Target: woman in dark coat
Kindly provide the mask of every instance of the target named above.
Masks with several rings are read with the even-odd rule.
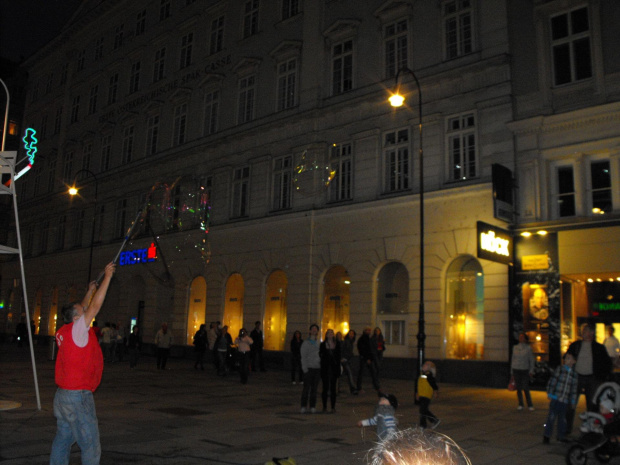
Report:
[[[340,369],[341,351],[340,342],[336,340],[333,329],[327,329],[325,336],[325,340],[321,343],[319,351],[321,366],[321,375],[323,387],[322,394],[323,412],[327,412],[327,399],[329,394],[331,402],[331,413],[335,413],[335,409],[337,389],[337,381],[340,374]]]
[[[292,339],[290,343],[290,349],[292,354],[291,363],[291,374],[292,384],[296,384],[296,373],[299,373],[299,384],[303,384],[303,372],[301,364],[301,354],[300,350],[303,342],[300,331],[295,331]]]

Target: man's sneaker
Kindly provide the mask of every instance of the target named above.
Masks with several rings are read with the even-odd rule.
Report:
[[[301,414],[305,414],[306,412],[306,408],[304,407],[302,407],[300,411]]]
[[[546,436],[543,436],[543,444],[549,444],[550,442],[550,438]]]
[[[294,381],[292,381],[292,384],[294,385],[298,384]]]
[[[517,408],[518,412],[519,411],[523,410],[523,406],[519,405]]]
[[[310,411],[311,414],[315,414],[316,412],[316,408],[311,408]]]
[[[529,406],[531,407],[528,407],[529,411],[534,411],[535,410],[533,406]]]

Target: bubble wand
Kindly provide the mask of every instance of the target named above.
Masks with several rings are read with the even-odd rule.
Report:
[[[122,251],[131,237],[133,231],[135,227],[139,222],[139,220],[142,214],[143,208],[138,210],[137,216],[130,226],[126,234],[123,242],[121,246],[113,260],[112,263],[116,264],[117,261]],[[99,275],[95,282],[99,285],[105,274],[105,269]]]

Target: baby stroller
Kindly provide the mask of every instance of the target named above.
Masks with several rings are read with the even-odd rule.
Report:
[[[620,455],[620,385],[614,382],[606,382],[599,387],[594,395],[593,402],[597,405],[610,413],[606,415],[594,412],[586,412],[580,415],[583,422],[580,427],[581,435],[569,448],[566,457],[566,464],[571,465],[586,465],[588,458],[588,454],[592,453],[600,463],[608,463],[612,457]]]

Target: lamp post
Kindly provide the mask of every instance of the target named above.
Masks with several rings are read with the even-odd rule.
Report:
[[[422,94],[420,84],[417,77],[413,71],[408,68],[402,68],[396,74],[394,91],[389,99],[390,103],[393,107],[401,107],[406,99],[400,93],[400,78],[402,73],[409,73],[413,78],[417,87],[418,93],[419,160],[419,213],[420,235],[420,292],[419,307],[418,330],[417,338],[418,342],[418,377],[421,373],[421,369],[424,362],[425,344],[426,335],[425,330],[424,282],[424,178],[423,159],[422,104]]]
[[[95,184],[95,190],[94,207],[91,234],[90,248],[88,268],[88,285],[91,281],[91,272],[93,256],[93,252],[95,235],[95,229],[97,213],[98,191],[98,180],[96,176],[93,172],[88,169],[80,169],[75,175],[73,184],[68,191],[70,195],[74,196],[78,194],[78,190],[76,186],[77,178],[80,173],[86,173],[93,177]]]

